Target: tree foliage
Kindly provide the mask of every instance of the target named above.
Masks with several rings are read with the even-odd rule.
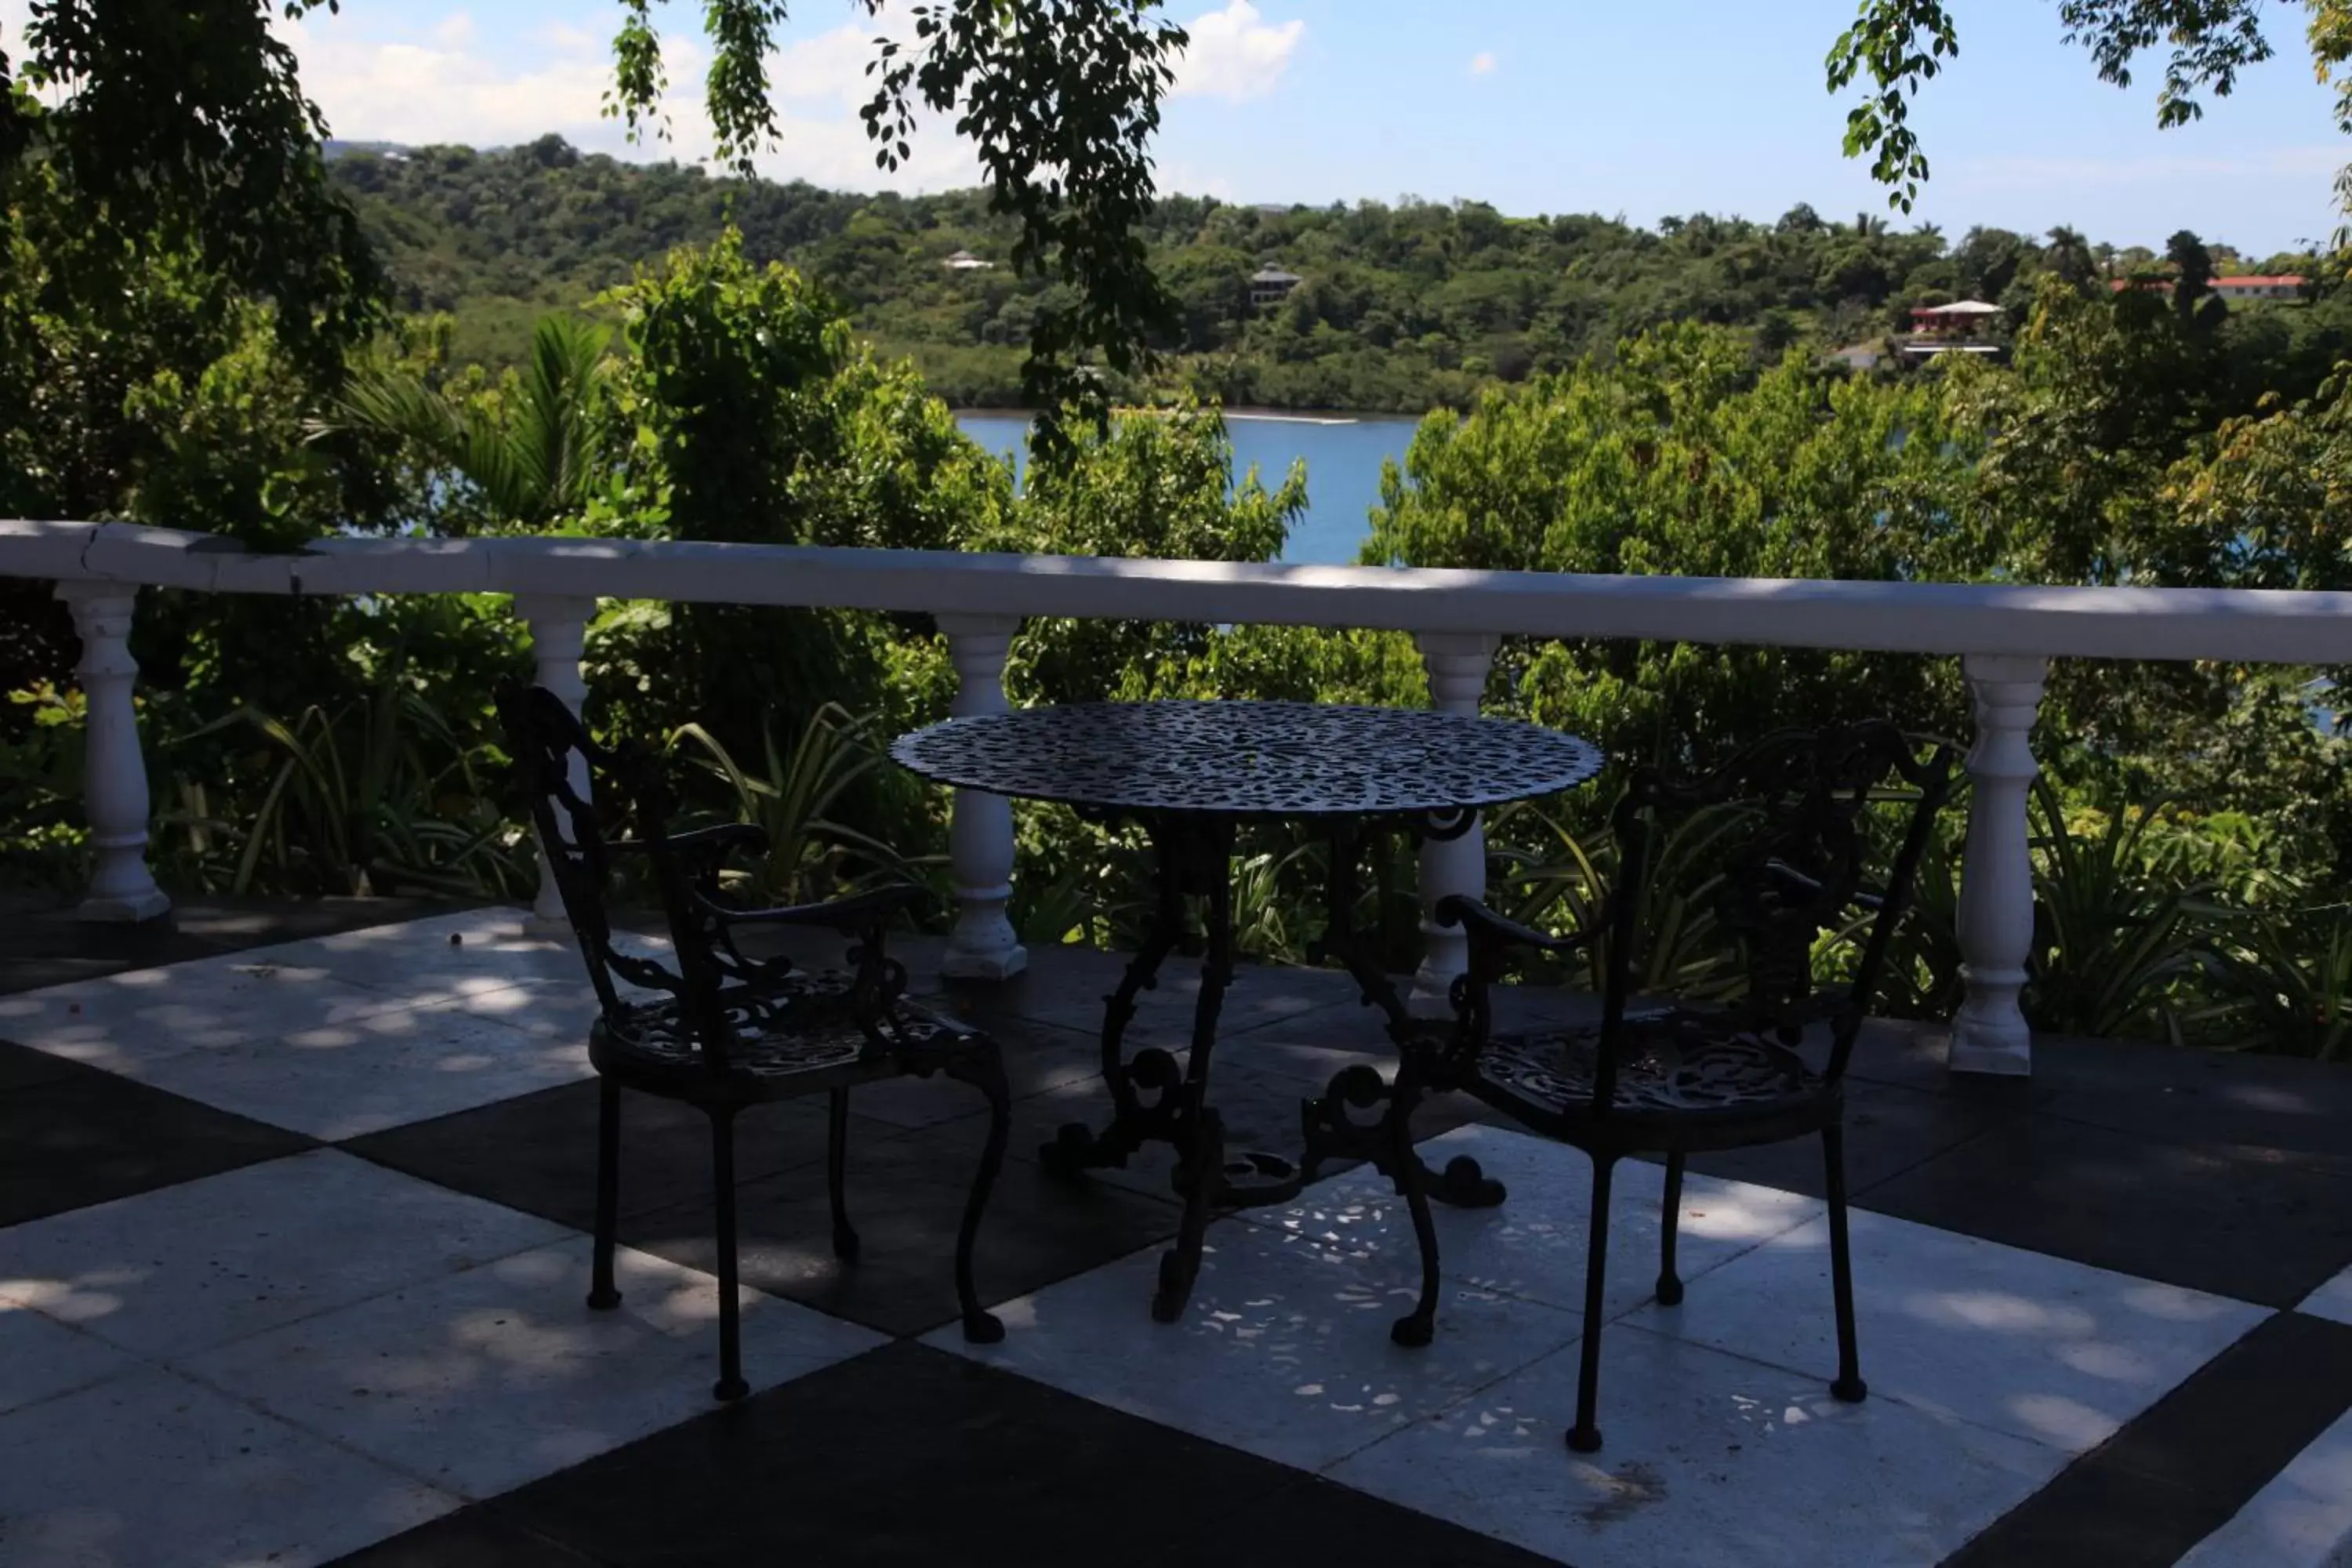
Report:
[[[2263,0],[2057,0],[2063,41],[2087,49],[2102,79],[2123,89],[2133,86],[2135,66],[2143,55],[2165,49],[2162,83],[2157,94],[2157,123],[2167,129],[2202,118],[2204,97],[2228,97],[2244,69],[2272,58],[2274,49],[2263,27]],[[1828,85],[1836,93],[1866,78],[1865,92],[1849,112],[1844,145],[1848,156],[1871,155],[1873,177],[1889,187],[1890,205],[1908,213],[1929,170],[1924,148],[1908,118],[1911,100],[1959,50],[1957,0],[1861,0],[1857,20],[1834,42],[1826,62]],[[2352,132],[2352,0],[2304,0],[2307,39],[2318,80],[2336,85],[2339,127]],[[2344,210],[2352,214],[2352,163],[2336,179]]]
[[[2089,292],[2130,265],[2160,266],[2153,252],[2104,263],[2082,235],[2063,228],[2043,240],[1988,226],[1950,239],[1927,227],[1896,232],[1874,216],[1832,222],[1801,207],[1771,223],[1692,214],[1649,231],[1598,216],[1508,217],[1482,204],[1378,203],[1276,211],[1175,195],[1162,198],[1137,231],[1177,310],[1151,342],[1162,352],[1157,369],[1107,376],[1108,389],[1134,402],[1186,392],[1230,405],[1415,411],[1469,405],[1482,385],[1559,373],[1645,330],[1681,320],[1746,329],[1763,364],[1793,345],[1817,350],[1880,342],[1918,304],[1977,296],[2008,309],[1999,331],[2024,321],[2044,274]],[[546,140],[499,153],[443,147],[339,157],[332,166],[383,244],[404,305],[455,313],[454,355],[516,363],[541,313],[580,307],[679,238],[709,239],[731,222],[752,259],[786,261],[846,307],[853,325],[888,353],[912,354],[935,391],[964,405],[1025,405],[1020,363],[1040,314],[1074,298],[1066,282],[944,265],[958,249],[1001,261],[1020,232],[980,194],[861,197],[794,184],[713,183],[689,168],[631,166]],[[2352,342],[2352,300],[2328,293],[2308,307],[2239,310],[2226,325],[2222,347],[2260,336],[2248,386],[2306,395]],[[1268,260],[1305,279],[1278,307],[1253,307],[1246,279]],[[2318,270],[2312,257],[2250,257],[2206,247],[2211,270]]]

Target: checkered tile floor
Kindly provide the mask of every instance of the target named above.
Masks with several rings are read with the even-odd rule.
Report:
[[[850,1196],[866,1244],[855,1266],[830,1255],[819,1112],[788,1105],[745,1121],[739,1151],[750,1401],[715,1410],[707,1142],[698,1115],[635,1097],[626,1101],[621,1311],[589,1314],[583,1297],[594,1091],[582,1051],[588,1010],[575,953],[520,938],[517,910],[459,911],[254,946],[289,928],[269,911],[182,915],[183,941],[121,959],[1,951],[0,1198],[0,1564],[826,1563],[1436,1563],[2323,1564],[2352,1552],[2352,1077],[2332,1068],[2053,1041],[2031,1086],[1950,1083],[1922,1040],[1889,1028],[1864,1050],[1851,1134],[1865,1405],[1833,1402],[1825,1228],[1810,1146],[1698,1162],[1683,1194],[1684,1306],[1650,1299],[1662,1173],[1635,1164],[1616,1184],[1599,1455],[1561,1447],[1574,1385],[1590,1170],[1580,1154],[1445,1110],[1428,1128],[1432,1158],[1473,1152],[1512,1192],[1502,1210],[1439,1213],[1449,1288],[1434,1345],[1405,1352],[1385,1332],[1417,1281],[1410,1228],[1381,1182],[1342,1171],[1290,1205],[1219,1220],[1188,1317],[1163,1328],[1147,1315],[1156,1257],[1176,1226],[1164,1154],[1078,1189],[1050,1182],[1026,1157],[1058,1123],[1102,1114],[1090,1030],[1116,960],[1059,952],[1012,986],[947,998],[1003,1039],[1017,1083],[1016,1152],[982,1237],[982,1279],[1010,1331],[992,1348],[961,1342],[945,1260],[982,1123],[971,1091],[945,1082],[883,1086],[856,1097]],[[1234,994],[1218,1094],[1241,1140],[1286,1146],[1300,1097],[1380,1042],[1337,976],[1261,971]],[[1148,999],[1139,1037],[1181,1039],[1191,995],[1178,984]]]

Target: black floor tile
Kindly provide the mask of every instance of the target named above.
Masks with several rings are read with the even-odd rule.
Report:
[[[1846,1087],[1845,1155],[1849,1194],[1861,1194],[2021,1112],[1899,1087],[1855,1079]],[[1820,1139],[1811,1136],[1765,1146],[1691,1156],[1690,1170],[1820,1197],[1826,1195],[1824,1162]]]
[[[837,1568],[1017,1568],[1076,1563],[1204,1565],[1253,1562],[1225,1522],[1299,1482],[1297,1472],[921,1345],[902,1343],[879,1350],[531,1485],[493,1505],[502,1514],[617,1565],[805,1563]],[[1367,1561],[1474,1565],[1527,1560],[1490,1556],[1484,1539],[1413,1520],[1376,1500],[1340,1494],[1270,1504],[1269,1519],[1317,1524],[1338,1539],[1381,1540],[1385,1527],[1420,1531],[1423,1554]],[[1347,1560],[1313,1550],[1311,1532],[1293,1564]],[[1350,1500],[1376,1518],[1369,1524],[1349,1521]]]
[[[1873,1189],[1859,1201],[1872,1210],[2147,1278],[2276,1307],[2290,1307],[2352,1260],[2352,1180],[2287,1163],[2235,1159],[2034,1114],[2014,1119]]]
[[[1952,1557],[1945,1568],[2166,1568],[2234,1514],[2352,1404],[2352,1328],[2288,1312],[2267,1320]]]
[[[1299,1568],[1302,1564],[1343,1563],[1357,1568],[1556,1568],[1558,1562],[1318,1478],[1304,1477],[1213,1521],[1201,1547],[1148,1560],[1154,1568]]]
[[[847,1203],[863,1247],[854,1264],[834,1258],[824,1168],[820,1162],[742,1184],[738,1198],[743,1282],[895,1335],[914,1334],[956,1319],[958,1311],[950,1259],[986,1129],[969,1119],[909,1135],[853,1139],[848,1163]],[[1075,1275],[1173,1235],[1179,1215],[1174,1206],[1101,1183],[1068,1183],[1048,1176],[1030,1161],[1008,1159],[993,1193],[976,1250],[976,1282],[984,1300],[1000,1300]],[[711,1209],[705,1194],[624,1222],[621,1236],[629,1244],[706,1271],[714,1268]]]
[[[476,1505],[337,1560],[335,1568],[592,1568],[600,1560],[551,1541],[498,1514],[492,1507]]]
[[[0,1040],[0,1091],[69,1077],[89,1070],[66,1058]]]
[[[314,1147],[311,1140],[94,1069],[76,1068],[69,1074],[0,1092],[0,1227],[203,1177]]]
[[[353,1153],[431,1182],[583,1229],[593,1228],[599,1087],[587,1080],[356,1139],[343,1145]],[[706,1114],[685,1104],[624,1090],[621,1115],[620,1203],[625,1215],[656,1211],[685,1203],[709,1204],[712,1179],[710,1123]],[[735,1156],[739,1184],[825,1158],[825,1119],[822,1099],[753,1108],[737,1119]],[[899,1130],[876,1123],[859,1129],[869,1137],[893,1135]]]
[[[991,1018],[1010,1017],[1095,1034],[1103,1026],[1106,998],[1118,986],[1126,956],[1076,946],[1031,950],[1031,966],[1023,975],[997,985],[946,984],[940,994],[969,1002],[973,1021],[986,1026]],[[1338,1003],[1356,1001],[1355,983],[1339,971],[1243,964],[1221,1002],[1220,1037],[1237,1036]],[[1187,1047],[1192,1039],[1199,985],[1199,962],[1177,955],[1163,966],[1155,987],[1141,993],[1125,1037],[1127,1046]]]
[[[84,921],[68,905],[38,910],[20,910],[0,921],[0,988],[16,991],[88,976],[64,971],[83,964],[104,973],[217,955],[223,949],[181,930],[170,917],[141,922]]]
[[[0,959],[0,994],[10,994],[102,978],[141,966],[130,960],[65,957],[13,956]]]
[[[2174,1047],[2137,1042],[2083,1039],[2058,1042],[2036,1051],[2036,1076],[2051,1089],[2042,1114],[2216,1152],[2244,1151],[2352,1175],[2352,1065]]]
[[[1100,1078],[1100,1046],[1096,1035],[1011,1018],[995,1018],[984,1025],[1002,1054],[1012,1095],[1018,1100],[1054,1089],[1079,1079]],[[853,1091],[852,1104],[855,1113],[900,1128],[918,1128],[985,1112],[987,1102],[983,1095],[971,1085],[937,1073],[927,1079],[911,1077],[865,1085]],[[963,1008],[930,1004],[946,1016],[971,1021]]]

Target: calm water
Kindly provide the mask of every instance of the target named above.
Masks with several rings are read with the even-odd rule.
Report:
[[[1228,415],[1237,476],[1255,466],[1268,489],[1278,487],[1294,460],[1305,460],[1309,506],[1292,531],[1281,560],[1297,563],[1352,563],[1369,530],[1368,512],[1378,502],[1380,476],[1383,458],[1402,459],[1417,421],[1370,416],[1332,420]],[[963,431],[988,448],[1025,460],[1026,416],[1007,413],[967,413],[957,416]]]

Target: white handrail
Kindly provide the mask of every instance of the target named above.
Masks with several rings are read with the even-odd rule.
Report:
[[[1731,643],[1899,652],[2303,664],[2352,663],[2352,593],[1639,576],[1231,563],[521,536],[451,540],[331,539],[300,554],[237,552],[212,536],[124,524],[0,521],[0,574],[231,593],[347,595],[478,592],[1003,616],[1276,624],[1410,631]]]

